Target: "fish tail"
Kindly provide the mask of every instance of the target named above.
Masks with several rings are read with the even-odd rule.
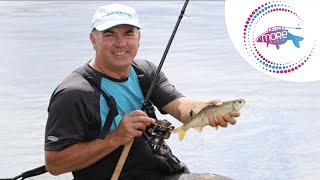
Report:
[[[294,45],[296,46],[294,47],[300,48],[300,44],[299,41],[301,41],[305,38],[298,36],[293,35],[289,33],[288,34],[288,38],[292,40]]]
[[[179,135],[179,140],[182,141],[183,140],[186,133],[186,131],[180,127],[175,129],[171,132],[176,133],[180,134]]]

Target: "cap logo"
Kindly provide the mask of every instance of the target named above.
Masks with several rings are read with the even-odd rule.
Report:
[[[133,15],[129,13],[121,11],[111,11],[113,12],[108,12],[108,13],[102,16],[102,18],[104,18],[108,16],[117,15],[126,17],[132,19],[133,17]]]

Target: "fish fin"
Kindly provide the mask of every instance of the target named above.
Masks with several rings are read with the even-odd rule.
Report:
[[[195,113],[196,105],[194,105],[190,111],[189,116],[190,114],[190,118],[191,118],[196,114],[198,113],[196,111]]]
[[[300,48],[300,44],[299,41],[297,41],[293,40],[293,44],[294,44],[296,48]]]
[[[193,109],[191,109],[190,113],[189,111],[190,118],[193,117],[194,111],[193,113]]]
[[[181,127],[177,128],[171,131],[174,133],[178,133],[179,135],[179,140],[182,141],[183,140],[186,133],[185,129],[184,131]]]
[[[300,48],[300,44],[299,41],[301,41],[305,38],[298,36],[293,35],[290,33],[288,33],[288,38],[292,40],[294,45],[296,46],[294,47]]]
[[[300,44],[299,41],[302,41],[304,38],[297,36],[295,36],[292,40],[294,45],[296,46],[294,47],[300,48]]]
[[[191,107],[191,109],[189,113],[190,118],[191,118],[197,114],[202,108],[208,105],[209,104],[202,102],[204,103],[200,102],[195,104]],[[187,107],[186,105],[185,107]]]
[[[194,129],[195,129],[199,132],[201,133],[203,129],[203,127],[201,126],[199,127],[194,127]]]
[[[189,117],[191,118],[197,114],[205,107],[209,105],[210,105],[210,104],[203,102],[199,102],[197,103],[193,106],[193,107],[191,111],[192,111],[192,114],[191,113],[190,111],[190,115],[191,115],[193,115]]]

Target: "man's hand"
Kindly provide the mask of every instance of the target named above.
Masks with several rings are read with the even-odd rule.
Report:
[[[218,115],[215,117],[214,117],[211,115],[208,116],[209,124],[217,129],[218,129],[219,126],[226,128],[228,125],[229,124],[233,125],[236,124],[237,121],[233,118],[241,116],[239,111],[233,111],[233,112],[222,115]],[[211,104],[212,104],[216,106],[223,106],[223,104],[221,100],[219,99],[213,99],[215,100],[210,100],[206,103]]]
[[[144,112],[140,110],[137,110],[130,112],[124,116],[118,127],[112,133],[112,137],[116,139],[118,143],[122,144],[120,145],[125,145],[129,142],[135,137],[141,136],[144,131],[145,131],[146,127],[155,122],[155,120],[151,118],[149,118],[147,114]]]

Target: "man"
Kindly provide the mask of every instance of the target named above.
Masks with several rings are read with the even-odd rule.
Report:
[[[110,179],[124,145],[134,139],[133,145],[119,179],[164,179],[189,171],[171,152],[166,156],[153,153],[143,133],[150,124],[155,122],[155,117],[150,117],[144,112],[140,110],[148,87],[156,69],[155,65],[147,61],[134,60],[139,47],[141,25],[135,10],[130,7],[119,4],[111,4],[98,8],[92,20],[92,30],[90,34],[90,38],[93,48],[96,52],[95,57],[86,64],[69,75],[53,92],[48,109],[48,118],[46,128],[45,153],[46,168],[51,174],[56,175],[68,172],[72,172],[75,179],[92,179],[97,180]],[[150,99],[161,112],[168,113],[184,123],[190,118],[190,113],[195,107],[199,107],[203,102],[191,100],[185,97],[170,84],[164,74],[161,72],[156,86]],[[209,117],[211,126],[218,127],[218,126],[227,127],[228,123],[233,124],[237,123],[233,117],[240,117],[240,112],[233,112],[223,116]],[[208,103],[222,106],[219,100],[213,100]]]

